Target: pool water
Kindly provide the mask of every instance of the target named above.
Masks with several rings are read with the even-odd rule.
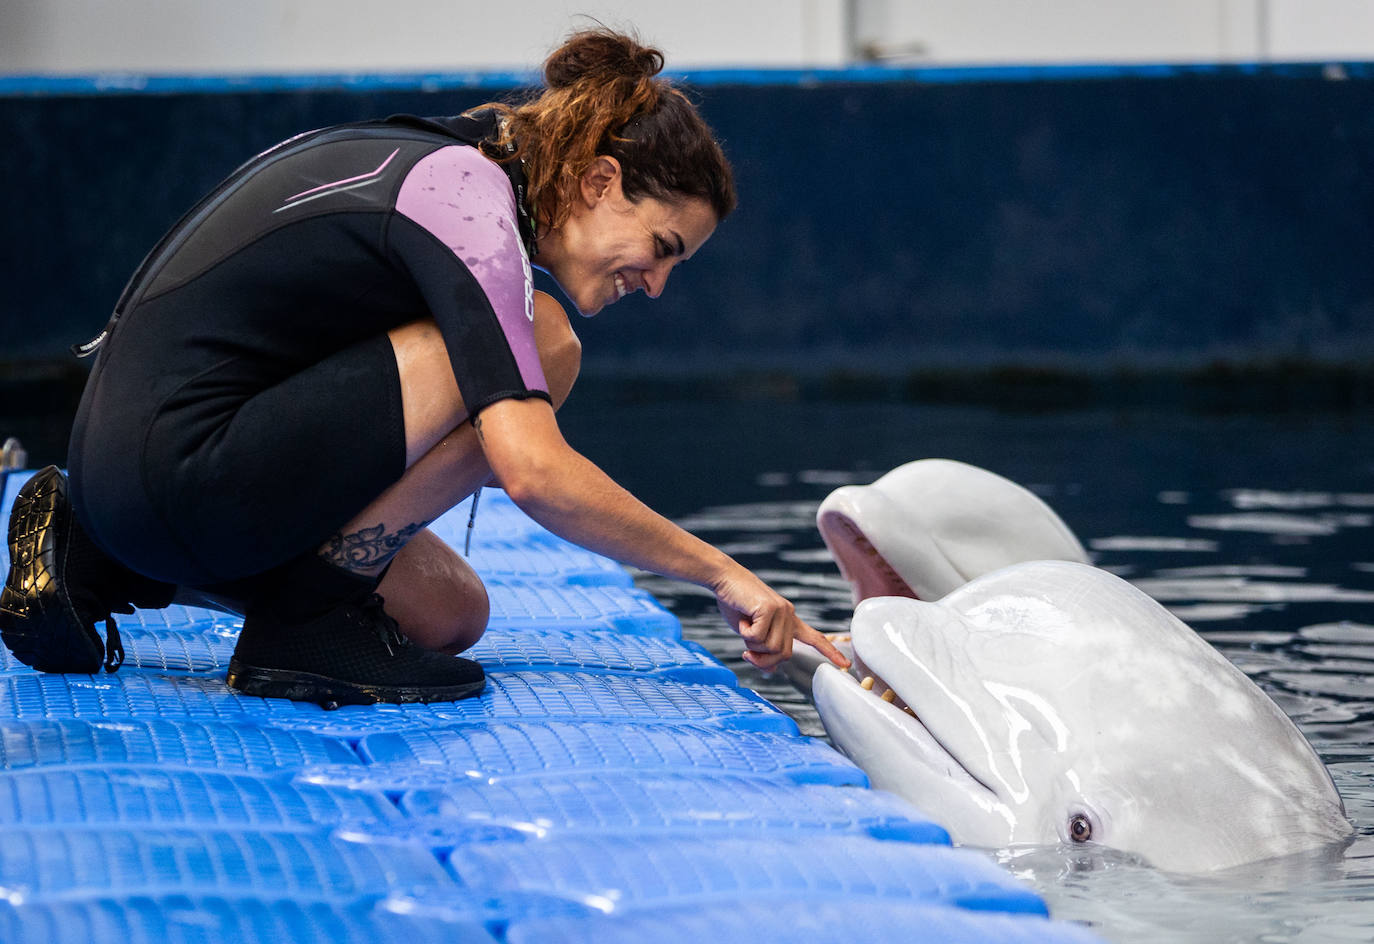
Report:
[[[1202,878],[1166,874],[1112,852],[1048,849],[1002,851],[1006,866],[1041,890],[1057,917],[1084,922],[1112,941],[1337,942],[1374,938],[1374,426],[1368,413],[1196,415],[1147,410],[1029,413],[885,403],[690,403],[571,407],[564,422],[570,440],[647,501],[698,535],[730,552],[788,596],[812,625],[831,632],[847,628],[850,597],[813,524],[816,505],[835,486],[868,482],[901,462],[939,455],[980,465],[1030,487],[1060,513],[1100,565],[1136,583],[1165,604],[1255,680],[1298,724],[1327,762],[1357,831],[1349,846]],[[781,676],[765,678],[739,659],[740,644],[722,625],[709,595],[693,587],[643,574],[638,580],[681,616],[689,636],[707,645],[755,689],[788,711],[808,734],[825,736],[815,711]]]

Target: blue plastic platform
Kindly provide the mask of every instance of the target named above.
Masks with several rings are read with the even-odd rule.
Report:
[[[622,567],[606,558],[571,544],[547,544],[530,540],[523,542],[504,540],[475,544],[467,560],[479,576],[485,579],[521,580],[541,584],[580,586],[610,586],[628,588],[633,586],[633,577]]]
[[[412,790],[401,795],[399,805],[407,816],[440,830],[454,823],[502,828],[514,839],[599,835],[653,836],[658,835],[701,836],[710,833],[792,837],[813,832],[858,834],[917,843],[949,844],[948,834],[941,826],[923,818],[897,797],[858,788],[818,785],[803,786],[776,780],[705,771],[689,775],[661,773],[547,775],[537,778],[496,782],[450,782],[436,788]]]
[[[0,940],[49,944],[237,944],[289,942],[293,944],[495,944],[496,939],[489,933],[479,913],[464,913],[451,904],[444,908],[413,907],[411,901],[379,901],[370,897],[352,904],[295,899],[276,896],[171,894],[154,896],[135,895],[15,904],[0,899]]]
[[[347,742],[310,731],[282,729],[254,723],[178,720],[145,717],[116,720],[16,720],[12,714],[0,723],[0,770],[11,771],[40,766],[80,767],[127,764],[219,770],[279,771],[317,765],[358,764],[362,762]]]
[[[834,785],[867,785],[867,778],[860,769],[829,747],[812,739],[771,733],[730,731],[701,725],[630,725],[596,721],[560,722],[523,721],[458,727],[431,727],[366,736],[358,743],[358,753],[370,766],[356,774],[363,775],[378,765],[442,772],[441,777],[461,776],[494,782],[532,776],[565,775],[580,771],[627,775],[639,772],[729,774],[766,777],[798,783],[824,783]]]
[[[953,905],[969,909],[1044,915],[1044,902],[979,853],[936,845],[921,845],[845,835],[644,837],[617,836],[548,838],[538,842],[495,842],[460,847],[448,857],[448,867],[463,885],[479,895],[505,895],[512,903],[528,896],[526,907],[540,911],[548,899],[580,905],[589,911],[626,910],[667,903],[717,905],[742,898],[783,894],[794,895],[886,898]]]
[[[105,895],[234,894],[345,902],[388,893],[454,895],[458,890],[428,848],[417,843],[358,838],[318,826],[314,831],[276,831],[218,827],[172,828],[142,825],[132,828],[85,826],[62,829],[9,827],[0,846],[0,886],[26,903]]]
[[[669,680],[574,672],[536,672],[490,673],[483,696],[454,702],[374,706],[346,706],[330,712],[314,704],[247,696],[227,687],[222,676],[170,675],[132,670],[98,675],[11,674],[0,678],[0,717],[23,720],[110,719],[127,718],[224,721],[359,737],[368,733],[426,726],[520,720],[607,720],[646,724],[701,722],[743,730],[796,734],[796,723],[750,691],[731,686],[688,684]]]
[[[486,582],[490,603],[490,627],[507,630],[554,629],[607,630],[627,635],[653,637],[677,640],[682,636],[680,621],[665,609],[648,593],[639,589],[607,586],[558,585],[515,581],[509,578],[489,578]]]
[[[94,768],[43,768],[0,772],[0,826],[130,826],[144,824],[250,827],[263,830],[296,830],[345,825],[369,832],[395,832],[390,828],[405,819],[396,806],[380,791],[339,788],[293,780],[283,773],[256,774],[125,765]]]
[[[770,896],[731,902],[728,907],[705,908],[683,904],[641,908],[628,913],[567,916],[520,921],[509,927],[504,938],[510,944],[644,944],[698,944],[715,941],[737,941],[757,944],[853,944],[857,942],[994,942],[998,944],[1089,944],[1100,940],[1080,927],[1020,915],[1015,917],[918,902],[892,899]]]
[[[735,675],[696,643],[650,636],[632,636],[604,629],[494,629],[490,629],[466,655],[481,662],[490,671],[573,671],[622,675],[731,686],[737,686]],[[243,621],[238,616],[177,606],[166,611],[142,611],[118,619],[126,657],[123,669],[142,668],[160,672],[202,674],[226,671]],[[32,674],[32,670],[0,647],[0,675]],[[186,613],[161,617],[173,609]]]
[[[541,630],[489,630],[477,644],[465,654],[494,671],[542,670],[621,674],[736,687],[737,680],[732,672],[696,643],[598,630],[545,629]]]
[[[853,940],[856,934],[947,941],[1086,942],[1084,930],[1044,920],[1044,902],[980,854],[949,848],[946,831],[897,797],[868,789],[864,773],[824,743],[800,736],[792,720],[745,688],[701,646],[681,640],[681,624],[614,563],[546,533],[496,489],[482,495],[470,559],[487,584],[493,608],[489,632],[469,654],[488,668],[489,689],[477,699],[431,705],[322,707],[239,695],[223,678],[241,623],[237,616],[182,606],[118,617],[128,661],[117,674],[44,676],[0,653],[0,940],[157,942],[421,942],[696,941],[744,942]],[[433,524],[437,533],[460,548],[468,524],[466,504]],[[3,482],[6,509],[27,474]]]

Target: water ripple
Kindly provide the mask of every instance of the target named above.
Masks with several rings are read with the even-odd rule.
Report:
[[[1368,527],[1374,523],[1374,517],[1363,514],[1327,514],[1312,516],[1278,513],[1248,512],[1244,513],[1189,516],[1187,520],[1188,527],[1204,530],[1237,531],[1258,533],[1289,537],[1324,537],[1334,535],[1344,528],[1353,527]]]

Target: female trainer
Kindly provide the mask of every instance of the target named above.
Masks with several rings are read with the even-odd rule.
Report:
[[[0,603],[0,636],[20,660],[46,672],[114,671],[123,655],[111,613],[168,605],[178,593],[227,605],[245,614],[227,682],[245,693],[329,704],[452,700],[481,692],[485,677],[479,664],[453,656],[478,640],[488,620],[488,596],[471,568],[425,526],[490,480],[549,531],[617,560],[709,588],[754,665],[768,669],[789,657],[794,638],[816,646],[841,665],[845,660],[776,593],[743,566],[654,513],[564,442],[554,416],[579,371],[580,347],[559,304],[532,288],[531,264],[547,271],[583,317],[637,290],[657,298],[675,265],[693,256],[735,205],[731,170],[710,130],[684,95],[660,77],[662,54],[620,33],[594,29],[571,36],[545,63],[542,93],[518,106],[492,105],[446,120],[402,117],[329,128],[292,138],[247,162],[190,211],[151,252],[126,288],[103,334],[71,436],[68,480],[54,467],[33,476],[14,505],[9,531],[12,564]]]

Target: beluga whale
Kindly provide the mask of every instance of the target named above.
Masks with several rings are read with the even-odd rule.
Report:
[[[1341,800],[1320,758],[1290,719],[1257,685],[1164,607],[1124,580],[1086,563],[1081,544],[1047,506],[1015,484],[973,467],[939,460],[940,468],[921,470],[926,486],[947,474],[964,486],[932,492],[908,486],[883,498],[918,508],[905,524],[882,532],[897,515],[889,508],[878,517],[850,502],[840,533],[852,556],[841,566],[859,601],[851,625],[854,674],[816,663],[811,694],[832,742],[866,771],[874,787],[901,795],[945,826],[958,843],[991,848],[1087,843],[1119,849],[1165,871],[1210,872],[1341,843],[1353,833]],[[1011,503],[990,517],[979,503],[990,490]],[[887,570],[899,576],[896,595],[872,595]],[[985,541],[1011,545],[977,551],[980,514]],[[934,578],[919,572],[923,562],[944,559]],[[1056,560],[1026,560],[1026,556],[1054,548]],[[942,532],[943,522],[956,522],[957,541]],[[1000,556],[1011,558],[1007,566],[978,568]],[[1031,525],[1029,535],[1013,534],[1022,523]]]
[[[850,587],[855,604],[873,596],[901,596],[933,601],[980,575],[1020,561],[1054,559],[1087,562],[1089,557],[1075,534],[1045,502],[1023,486],[990,471],[955,460],[931,458],[904,463],[868,485],[849,485],[833,490],[817,509],[816,522],[824,543]],[[779,668],[803,694],[809,694],[815,670],[827,657],[805,643],[794,643],[794,657]],[[829,634],[831,643],[850,656],[848,633]]]
[[[1017,483],[982,468],[953,460],[933,458],[912,461],[893,469],[868,486],[844,486],[831,492],[817,510],[817,526],[826,545],[852,589],[856,603],[871,596],[893,595],[935,600],[980,575],[1020,561],[1058,559],[1085,562],[1089,559],[1077,536],[1044,501]]]

